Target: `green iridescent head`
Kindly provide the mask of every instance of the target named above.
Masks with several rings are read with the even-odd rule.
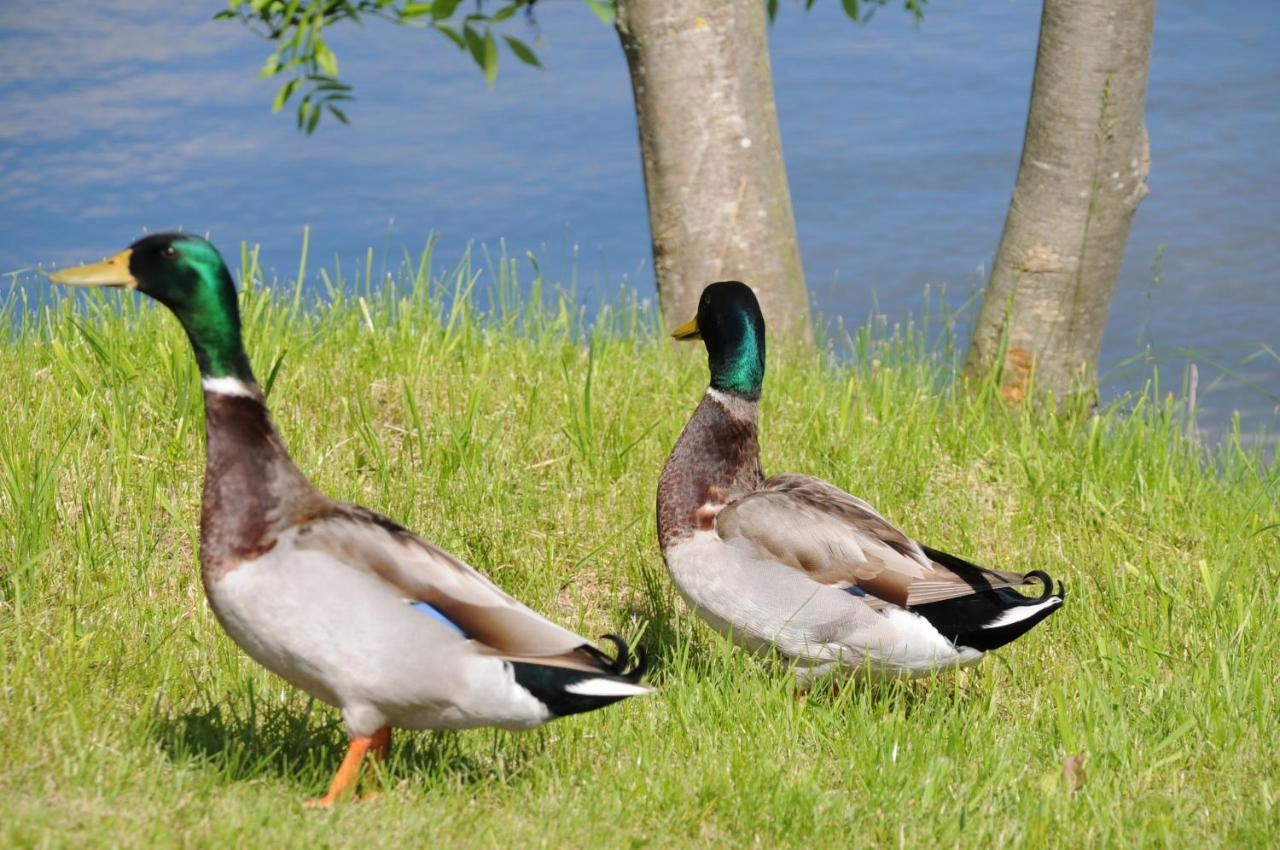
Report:
[[[175,314],[186,331],[195,353],[202,377],[231,377],[250,382],[254,379],[242,343],[237,297],[233,281],[220,254],[208,240],[182,233],[161,233],[144,237],[125,250],[100,263],[72,268],[50,276],[54,283],[73,286],[105,286],[135,289],[162,303]]]
[[[712,387],[721,391],[733,392],[752,399],[758,398],[761,392],[765,370],[765,324],[756,296],[749,286],[737,281],[724,281],[708,285],[702,292],[696,317],[673,331],[673,337],[683,340],[702,339],[707,348]]]

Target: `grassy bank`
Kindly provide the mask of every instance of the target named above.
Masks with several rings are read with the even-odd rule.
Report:
[[[0,435],[0,845],[9,846],[674,846],[1271,846],[1280,827],[1280,636],[1280,471],[1230,443],[1210,452],[1188,442],[1176,405],[1154,390],[1127,410],[1069,422],[948,392],[945,362],[913,335],[853,334],[845,358],[773,348],[762,415],[765,470],[814,472],[862,496],[923,540],[1014,569],[1044,568],[1068,584],[1068,605],[1045,625],[974,670],[932,682],[826,688],[797,700],[785,668],[738,652],[684,613],[663,571],[654,536],[654,488],[663,459],[706,384],[702,352],[673,350],[639,304],[612,308],[587,327],[574,307],[553,297],[522,300],[504,265],[494,308],[482,314],[467,295],[469,271],[306,305],[288,288],[265,289],[250,256],[244,304],[247,343],[288,445],[322,490],[383,510],[474,564],[519,598],[586,633],[645,634],[659,695],[524,733],[399,734],[381,799],[324,813],[302,811],[300,800],[323,789],[345,743],[337,715],[255,667],[221,632],[202,597],[195,556],[202,457],[200,390],[185,338],[167,313],[119,293],[47,306],[6,344],[0,367],[4,420]],[[1064,778],[1063,760],[1078,754],[1085,769]]]

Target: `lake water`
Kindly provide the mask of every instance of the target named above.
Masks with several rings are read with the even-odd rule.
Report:
[[[621,281],[652,292],[646,212],[626,67],[615,36],[578,0],[541,0],[535,23],[517,23],[517,34],[539,42],[545,70],[527,69],[506,55],[496,88],[489,91],[466,57],[435,35],[375,23],[331,38],[346,78],[357,86],[350,128],[331,123],[310,139],[295,133],[291,116],[269,113],[274,83],[254,79],[266,46],[235,25],[208,21],[221,3],[160,0],[5,0],[0,13],[0,272],[96,259],[149,230],[179,227],[210,234],[228,254],[243,240],[262,244],[264,265],[292,274],[304,226],[310,226],[313,265],[423,245],[429,233],[439,234],[442,264],[460,255],[469,240],[535,252],[549,280],[575,280],[586,295],[615,292]],[[817,310],[858,324],[876,307],[891,323],[921,309],[925,288],[945,286],[949,304],[960,305],[979,287],[999,237],[1016,170],[1033,66],[1040,4],[1031,0],[932,0],[918,29],[898,8],[882,8],[865,27],[844,20],[834,0],[824,0],[808,14],[786,1],[770,36],[779,112],[804,262]],[[1161,0],[1158,7],[1147,116],[1152,143],[1151,193],[1137,212],[1104,348],[1104,387],[1112,394],[1139,384],[1158,361],[1165,385],[1177,386],[1189,361],[1199,365],[1202,427],[1218,431],[1237,409],[1247,431],[1275,430],[1280,419],[1280,156],[1280,4],[1272,0]]]

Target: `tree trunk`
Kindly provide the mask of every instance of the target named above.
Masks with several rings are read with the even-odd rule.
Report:
[[[1095,393],[1096,363],[1133,213],[1148,191],[1149,145],[1143,122],[1155,0],[1044,0],[1037,57],[1022,156],[1011,204],[966,361],[966,372],[979,378],[999,364],[1002,396],[1010,403],[1051,392],[1059,401],[1072,392]]]
[[[616,26],[628,62],[633,89],[648,204],[660,309],[669,327],[684,322],[694,314],[702,287],[717,280],[739,279],[755,287],[770,328],[781,335],[810,337],[808,303],[777,122],[767,46],[765,4],[760,0],[617,0]]]

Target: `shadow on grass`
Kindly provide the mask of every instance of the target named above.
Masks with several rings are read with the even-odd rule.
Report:
[[[157,710],[152,725],[159,745],[173,764],[211,772],[227,783],[277,778],[298,785],[301,794],[316,794],[327,784],[346,753],[348,738],[344,725],[335,711],[310,699],[300,707],[296,702],[266,705],[242,694],[227,695],[226,701],[173,714]],[[492,781],[507,781],[522,770],[542,749],[542,737],[538,733],[515,735],[486,729],[466,732],[423,732],[395,730],[391,757],[385,768],[389,786],[407,780],[463,786]]]
[[[173,763],[210,770],[228,782],[275,778],[314,784],[325,772],[336,768],[346,748],[346,735],[336,718],[326,717],[309,702],[301,712],[291,705],[261,705],[250,697],[246,700],[237,695],[228,695],[225,704],[211,704],[170,715],[158,709],[153,719],[155,735],[164,753]]]

